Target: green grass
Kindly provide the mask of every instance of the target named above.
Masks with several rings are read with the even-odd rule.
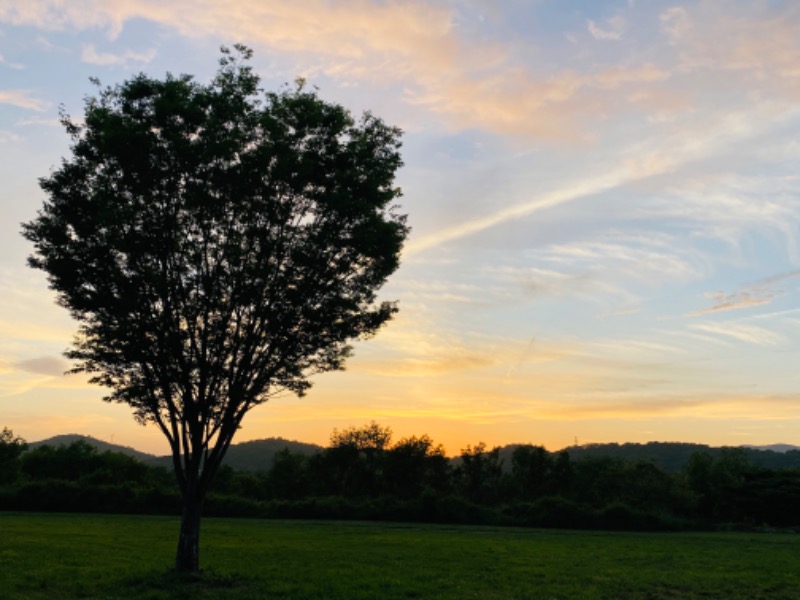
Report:
[[[205,572],[199,577],[180,578],[170,573],[178,527],[177,519],[159,517],[0,513],[0,598],[64,599],[73,598],[147,598],[414,599],[565,599],[596,598],[613,599],[690,598],[763,599],[800,598],[800,536],[793,534],[677,533],[642,534],[362,523],[205,519],[203,524],[201,562]]]

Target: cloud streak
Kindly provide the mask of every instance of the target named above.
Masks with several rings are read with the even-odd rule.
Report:
[[[4,57],[1,53],[0,55],[0,64],[6,65],[8,67],[15,70],[21,70],[25,68],[21,63],[17,63],[9,60]]]
[[[720,291],[705,294],[706,298],[713,300],[714,304],[710,307],[693,311],[688,314],[688,316],[700,316],[723,311],[744,309],[768,304],[772,301],[773,295],[766,291],[742,291],[727,293]]]
[[[49,356],[40,357],[19,361],[13,364],[18,369],[30,373],[59,377],[63,376],[69,368],[68,363],[61,358]]]
[[[714,304],[710,307],[689,312],[687,316],[700,316],[723,311],[745,309],[770,304],[773,300],[783,290],[776,290],[775,286],[787,280],[800,276],[800,270],[796,270],[763,279],[748,285],[740,290],[732,292],[716,291],[705,294],[706,298],[713,300]]]
[[[593,20],[588,20],[587,24],[587,28],[592,37],[601,41],[620,41],[624,32],[627,27],[627,22],[622,16],[619,15],[606,19],[604,26],[600,26]]]
[[[740,143],[762,132],[761,126],[752,120],[740,118],[746,115],[722,114],[714,121],[706,123],[702,137],[691,131],[682,131],[666,139],[650,139],[619,151],[617,164],[592,177],[573,181],[569,185],[543,194],[531,200],[517,203],[489,214],[476,217],[420,238],[412,238],[404,250],[404,256],[410,257],[430,249],[532,214],[596,194],[608,191],[653,177],[673,172],[687,165],[707,158],[734,143]]]
[[[145,52],[139,53],[131,51],[127,51],[121,54],[117,54],[105,52],[98,52],[93,44],[87,44],[83,46],[81,56],[82,60],[89,64],[104,66],[124,66],[133,62],[143,64],[151,62],[156,57],[156,51],[152,49]]]
[[[764,346],[775,346],[785,341],[785,338],[781,335],[763,327],[750,324],[733,322],[723,322],[719,323],[714,323],[696,324],[692,326],[693,329],[722,336],[726,336],[755,345]]]
[[[403,251],[404,256],[409,257],[441,245],[485,230],[506,222],[531,215],[536,212],[557,206],[561,204],[614,188],[624,183],[632,180],[627,169],[621,169],[612,173],[577,182],[573,185],[544,194],[530,201],[519,203],[484,216],[478,217],[444,229],[422,238],[412,238]]]
[[[40,112],[47,110],[49,103],[37,98],[33,97],[31,90],[0,90],[0,104],[5,104],[29,110]]]
[[[114,39],[132,19],[144,19],[174,29],[185,36],[239,39],[294,58],[294,64],[306,73],[321,73],[343,82],[404,82],[401,97],[410,105],[422,107],[443,118],[454,128],[480,128],[498,133],[565,140],[584,139],[586,124],[593,118],[603,119],[622,108],[609,92],[628,87],[638,89],[669,77],[669,71],[650,64],[601,65],[581,70],[565,70],[551,75],[535,66],[521,67],[511,44],[472,37],[458,25],[459,11],[445,4],[418,0],[385,3],[365,0],[344,0],[334,3],[318,0],[296,3],[262,0],[242,0],[236,3],[201,3],[179,0],[169,2],[118,0],[87,0],[80,5],[49,0],[12,0],[0,9],[0,22],[55,30],[105,28]],[[122,55],[98,52],[89,46],[82,54],[89,63],[108,65],[128,61],[146,62],[150,54],[129,53]],[[626,22],[620,16],[594,27],[594,35],[610,39],[621,34]]]
[[[132,19],[143,19],[174,29],[184,36],[238,39],[293,57],[294,65],[307,73],[323,73],[342,82],[404,82],[401,97],[411,105],[422,107],[439,116],[456,129],[477,128],[501,134],[586,142],[595,123],[629,113],[633,107],[661,112],[665,106],[675,103],[675,98],[655,85],[694,69],[720,66],[732,71],[755,75],[769,70],[777,55],[781,78],[791,78],[800,57],[793,41],[800,28],[792,10],[784,18],[755,14],[745,24],[718,11],[672,7],[660,14],[661,27],[668,39],[680,49],[676,56],[659,57],[659,62],[577,63],[554,73],[536,62],[525,66],[515,53],[519,44],[471,36],[469,27],[460,27],[466,8],[428,1],[386,2],[343,0],[334,3],[318,0],[296,3],[262,0],[242,0],[236,3],[140,0],[87,0],[79,4],[47,0],[11,0],[0,7],[0,22],[57,30],[105,28],[114,39]],[[586,27],[595,40],[619,41],[628,28],[626,16],[619,14],[599,21],[587,20]],[[103,53],[88,45],[82,52],[86,61],[106,65],[150,61],[153,52]],[[723,19],[726,29],[734,32],[735,52],[726,60],[717,46],[728,41],[726,34],[710,35],[692,26],[696,18],[710,24]],[[760,34],[756,35],[747,32],[752,25]]]

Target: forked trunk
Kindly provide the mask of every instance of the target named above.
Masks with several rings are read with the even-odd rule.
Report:
[[[193,573],[199,571],[199,549],[200,523],[202,507],[202,500],[194,494],[186,493],[182,499],[183,508],[179,539],[177,550],[175,568],[176,572]]]
[[[219,436],[217,444],[211,453],[207,454],[207,445],[194,441],[195,453],[187,458],[182,456],[177,450],[173,449],[173,464],[178,484],[181,491],[182,515],[175,565],[175,571],[181,573],[196,573],[200,571],[199,554],[200,526],[202,510],[206,494],[232,438],[232,433],[224,437],[224,430]],[[235,421],[232,430],[233,432],[240,421]]]

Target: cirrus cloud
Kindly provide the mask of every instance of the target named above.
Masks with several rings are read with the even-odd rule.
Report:
[[[150,62],[156,57],[156,51],[152,49],[145,52],[139,53],[131,51],[127,51],[121,54],[117,54],[106,52],[98,52],[93,44],[85,44],[83,48],[81,56],[82,60],[87,63],[103,66],[117,66],[126,65],[132,62],[141,63],[145,64]]]
[[[750,324],[731,322],[717,322],[692,325],[694,329],[714,334],[733,338],[737,340],[761,346],[775,346],[786,340],[783,336],[773,331],[763,327]]]
[[[49,103],[33,96],[30,90],[11,89],[13,90],[0,90],[0,104],[6,104],[29,110],[40,112],[44,111],[49,107]]]
[[[604,25],[599,25],[593,20],[588,20],[587,24],[587,28],[592,37],[598,40],[605,41],[617,41],[622,39],[622,36],[627,27],[627,20],[623,17],[618,15],[605,20]]]
[[[18,369],[31,373],[60,377],[66,372],[69,366],[63,359],[57,357],[47,356],[46,356],[19,361],[13,364]]]

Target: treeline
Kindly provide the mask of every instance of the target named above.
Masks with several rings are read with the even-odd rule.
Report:
[[[660,468],[669,472],[677,472],[684,469],[691,456],[697,453],[705,453],[717,459],[729,449],[712,447],[700,444],[665,442],[650,442],[645,444],[633,443],[617,444],[609,443],[581,445],[568,448],[570,455],[573,459],[581,459],[587,457],[614,457],[630,461],[645,460],[652,462]],[[744,455],[753,466],[772,470],[787,469],[800,469],[800,450],[795,449],[779,452],[766,448],[737,447],[737,452]]]
[[[694,452],[680,471],[669,472],[651,462],[608,456],[572,457],[567,450],[552,454],[540,446],[520,445],[504,458],[498,448],[489,449],[483,444],[467,447],[452,461],[427,435],[406,438],[392,444],[391,430],[374,423],[333,433],[330,446],[311,455],[285,450],[276,455],[269,470],[248,473],[223,466],[205,505],[205,515],[293,518],[370,519],[402,521],[496,524],[565,528],[647,530],[724,527],[800,527],[800,469],[773,470],[753,465],[743,448],[724,448],[713,454],[705,451]],[[98,450],[82,440],[58,447],[44,445],[31,449],[6,428],[0,437],[0,510],[110,512],[176,514],[180,503],[172,474],[167,468],[150,466],[125,454]]]

